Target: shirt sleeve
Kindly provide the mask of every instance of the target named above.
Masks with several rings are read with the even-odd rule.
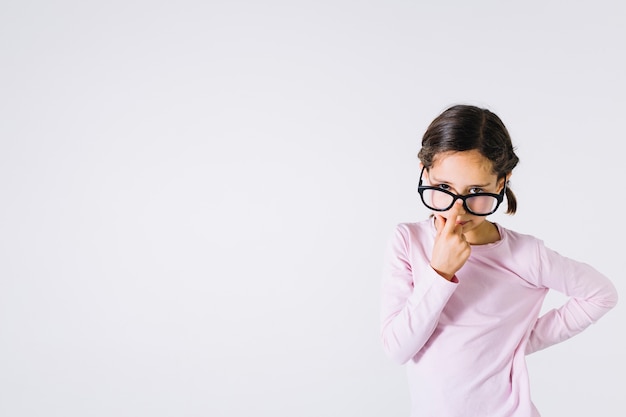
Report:
[[[441,312],[456,288],[456,278],[451,282],[437,274],[429,265],[429,259],[421,259],[416,262],[411,259],[412,254],[410,237],[406,229],[399,225],[389,242],[385,257],[383,271],[381,309],[381,334],[384,351],[395,361],[402,364],[415,356],[429,339],[437,325]]]
[[[548,311],[536,321],[530,335],[526,350],[527,354],[541,350],[570,338],[581,332],[599,319],[616,305],[618,298],[616,288],[608,278],[587,264],[567,258],[540,244],[538,264],[541,266],[540,283],[543,287],[558,291],[569,297],[561,307]]]

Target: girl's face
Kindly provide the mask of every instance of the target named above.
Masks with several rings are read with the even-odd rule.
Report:
[[[442,188],[458,195],[466,195],[480,192],[499,193],[504,185],[504,179],[498,180],[497,175],[493,173],[493,167],[491,162],[476,150],[442,153],[436,157],[432,166],[424,174],[426,181],[429,185]],[[442,212],[434,212],[434,216],[442,216],[446,221],[454,221],[462,226],[463,232],[468,242],[475,244],[484,243],[493,239],[491,237],[496,230],[490,222],[486,222],[486,216],[477,216],[469,213],[462,207],[459,215],[454,219],[449,218],[450,210]]]

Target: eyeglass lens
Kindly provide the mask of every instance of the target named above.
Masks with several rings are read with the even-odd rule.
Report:
[[[423,199],[425,204],[432,209],[439,210],[446,210],[450,208],[454,201],[454,197],[451,195],[441,191],[432,189],[428,189],[423,191]],[[465,201],[467,206],[473,213],[480,214],[489,214],[495,209],[498,203],[497,197],[489,196],[483,196],[480,195],[467,197]]]

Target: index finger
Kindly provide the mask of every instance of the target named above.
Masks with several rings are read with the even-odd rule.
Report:
[[[456,219],[460,213],[461,208],[464,202],[460,199],[455,201],[455,202],[448,212],[448,216],[445,223],[444,227],[444,231],[451,233],[453,233],[456,226]]]

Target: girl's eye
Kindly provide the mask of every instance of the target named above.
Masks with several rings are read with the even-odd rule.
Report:
[[[469,191],[470,194],[483,193],[485,191],[481,188],[474,187],[476,188],[471,188]]]
[[[437,186],[437,187],[444,190],[448,190],[449,192],[450,188],[449,185],[445,184],[440,184],[438,185]]]

